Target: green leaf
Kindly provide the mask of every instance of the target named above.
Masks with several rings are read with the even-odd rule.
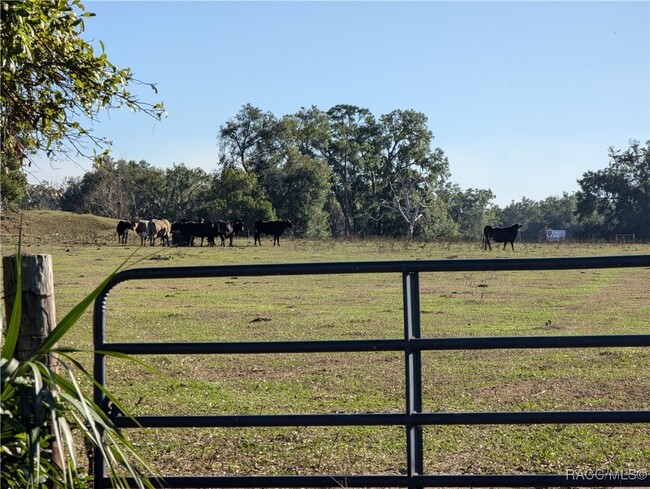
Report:
[[[53,349],[58,341],[62,339],[69,330],[79,319],[100,294],[106,286],[129,261],[138,251],[137,248],[133,253],[126,258],[107,278],[79,303],[60,321],[56,327],[48,336],[44,341],[37,354],[44,354]]]
[[[126,265],[140,249],[136,249],[97,287],[63,318],[31,359],[22,362],[12,358],[20,323],[21,295],[17,295],[0,362],[2,386],[1,394],[2,432],[2,486],[36,489],[51,485],[55,487],[87,487],[78,483],[84,479],[78,475],[73,432],[78,432],[100,450],[107,463],[113,487],[126,488],[132,487],[126,478],[132,478],[139,488],[154,488],[147,475],[157,478],[147,463],[103,409],[84,393],[70,366],[60,358],[56,358],[63,374],[51,368],[44,357],[52,354],[68,359],[120,409],[126,414],[125,409],[105,387],[97,384],[90,372],[68,354],[77,350],[65,348],[53,349],[55,345],[76,322],[118,272]],[[63,467],[55,464],[52,457],[52,445],[55,440],[63,452]],[[19,240],[18,250],[16,255],[18,292],[22,284]],[[131,360],[150,369],[155,370],[139,360],[120,353],[100,352],[104,354]],[[11,465],[8,460],[16,460]]]
[[[20,256],[21,250],[20,244],[22,240],[22,212],[21,214],[19,228],[19,235],[18,244],[15,261],[16,269],[16,292],[12,312],[5,336],[5,341],[0,355],[4,359],[9,359],[13,357],[19,334],[22,311],[22,269]]]

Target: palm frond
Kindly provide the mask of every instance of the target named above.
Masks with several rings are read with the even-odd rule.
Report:
[[[48,336],[44,341],[39,349],[38,354],[46,354],[53,350],[55,346],[76,323],[89,307],[95,300],[106,286],[117,274],[121,270],[125,267],[138,250],[136,249],[110,274],[89,294],[83,299],[58,323],[56,327]]]
[[[12,312],[5,335],[4,343],[1,352],[1,357],[4,359],[10,359],[13,357],[19,334],[22,311],[22,285],[20,258],[20,248],[19,247],[16,256],[16,275],[17,285]]]
[[[2,487],[40,488],[49,481],[57,487],[68,488],[84,488],[88,485],[79,470],[75,436],[81,436],[100,452],[107,462],[113,487],[128,489],[134,482],[142,489],[154,488],[148,476],[157,479],[149,465],[110,417],[83,390],[75,375],[75,370],[103,392],[105,396],[125,413],[127,412],[104,386],[99,385],[87,369],[70,355],[76,350],[55,347],[95,300],[106,286],[131,259],[138,249],[123,261],[108,277],[69,312],[49,335],[36,353],[29,359],[21,361],[13,358],[20,328],[22,301],[22,283],[19,239],[16,263],[17,290],[0,361],[2,386],[0,412],[2,416],[2,462],[1,467]],[[112,352],[102,353],[132,361],[155,371],[145,363],[128,355]],[[61,454],[60,460],[54,460],[52,446],[57,445]],[[51,355],[57,358],[51,365],[45,360]]]

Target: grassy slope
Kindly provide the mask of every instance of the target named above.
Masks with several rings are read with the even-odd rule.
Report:
[[[388,275],[316,277],[250,277],[127,283],[111,292],[108,303],[107,337],[111,341],[267,341],[285,339],[342,339],[400,337],[403,326],[400,276]],[[174,413],[179,414],[402,411],[403,407],[403,355],[397,353],[278,355],[199,357],[145,357],[163,373],[158,376],[120,361],[109,360],[109,386],[138,414]],[[520,273],[424,274],[420,280],[423,334],[427,336],[459,336],[647,333],[650,320],[650,269]],[[424,357],[424,407],[431,411],[493,410],[650,409],[647,393],[650,386],[649,352],[645,349],[602,349],[577,351],[549,350],[426,353]],[[398,472],[404,468],[404,429],[350,427],[222,430],[157,430],[154,437],[134,434],[136,440],[165,474]],[[432,473],[562,472],[568,469],[644,469],[650,454],[650,436],[646,426],[574,426],[425,427],[426,470]],[[516,252],[482,252],[478,244],[404,243],[397,241],[306,241],[286,239],[281,248],[252,246],[252,239],[239,238],[234,248],[140,249],[138,266],[169,266],[357,260],[432,259],[632,254],[650,253],[649,245],[607,246],[516,244]],[[26,213],[28,251],[52,253],[54,257],[57,308],[61,317],[136,247],[119,247],[113,238],[115,220],[55,213]],[[89,312],[65,342],[83,348],[92,348]],[[52,239],[53,229],[66,239]],[[8,222],[3,218],[3,243]]]
[[[116,241],[116,227],[118,220],[86,214],[79,214],[57,211],[25,211],[23,217],[23,242],[28,245],[45,244],[49,243],[104,244]],[[21,215],[13,213],[1,213],[0,218],[0,231],[3,245],[10,245],[16,242],[19,231]]]

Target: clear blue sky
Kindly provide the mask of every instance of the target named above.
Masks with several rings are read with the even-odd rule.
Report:
[[[279,117],[315,105],[324,111],[341,102],[369,109],[376,117],[396,109],[413,109],[425,114],[434,137],[433,146],[441,148],[450,160],[451,180],[464,188],[491,189],[496,195],[495,203],[502,206],[525,197],[535,200],[578,190],[577,180],[586,171],[608,167],[607,147],[628,148],[630,140],[650,140],[650,1],[439,2],[320,2],[306,1],[280,2],[154,1],[143,2],[85,1],[85,6],[98,15],[86,21],[85,39],[104,42],[109,59],[119,67],[130,67],[138,79],[157,83],[159,93],[141,92],[145,100],[164,103],[169,116],[161,122],[123,110],[106,114],[95,126],[95,133],[113,140],[112,157],[146,161],[162,169],[177,162],[211,171],[217,167],[217,130],[247,102]],[[90,162],[53,164],[41,159],[31,178],[56,182],[90,169]]]

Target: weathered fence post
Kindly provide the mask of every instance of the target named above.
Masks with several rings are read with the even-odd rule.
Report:
[[[52,256],[42,254],[40,255],[21,255],[22,270],[22,311],[19,337],[15,353],[16,359],[23,360],[29,358],[40,346],[44,340],[56,325]],[[16,292],[17,281],[15,256],[4,256],[3,265],[6,323],[8,324],[13,308]]]
[[[14,355],[17,360],[24,360],[29,358],[37,351],[51,331],[56,327],[56,317],[52,259],[52,255],[21,255],[22,308],[20,328],[19,334]],[[16,256],[4,256],[3,261],[3,278],[5,301],[5,325],[9,324],[17,290]],[[63,467],[61,450],[55,440],[51,447],[53,460],[59,467]],[[52,369],[57,369],[51,357],[43,359]]]

